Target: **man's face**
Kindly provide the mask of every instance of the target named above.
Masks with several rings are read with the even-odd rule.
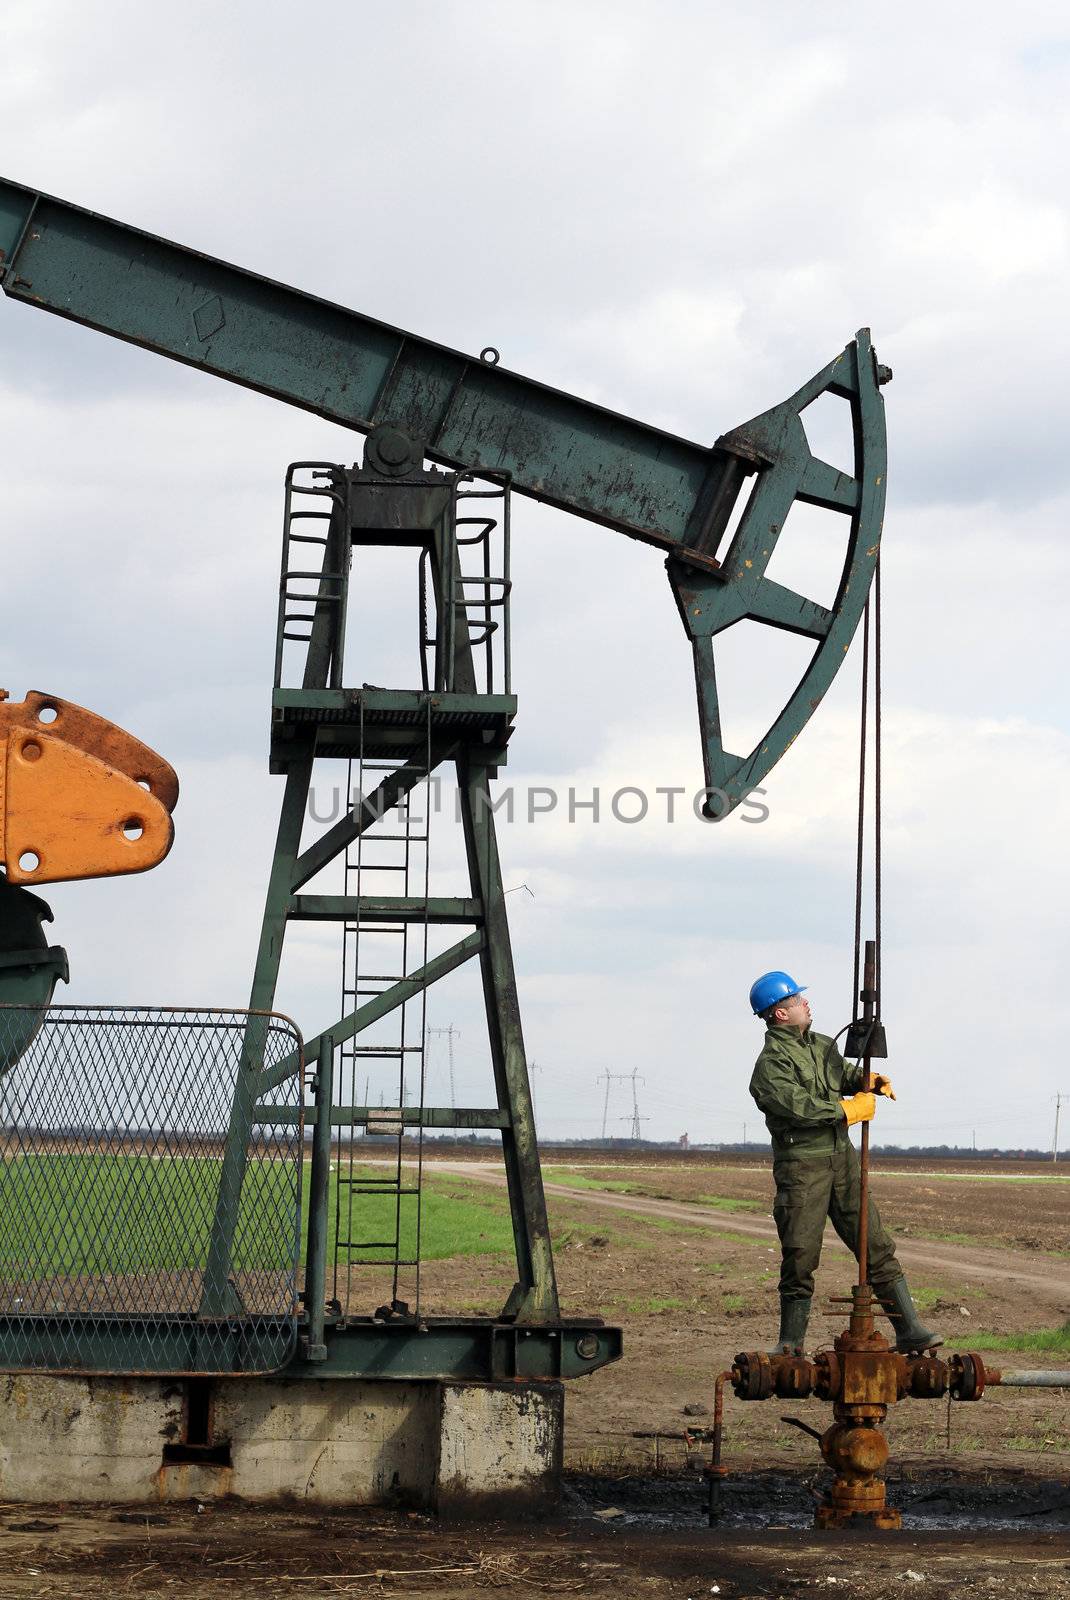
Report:
[[[811,1009],[808,1001],[804,995],[796,994],[777,1005],[776,1016],[781,1025],[794,1027],[804,1032],[811,1024],[812,1018]]]

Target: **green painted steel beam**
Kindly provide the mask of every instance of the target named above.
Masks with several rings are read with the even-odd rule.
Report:
[[[692,642],[710,814],[723,814],[748,796],[797,738],[836,674],[860,619],[879,551],[886,486],[886,438],[881,385],[889,380],[865,330],[789,399],[725,433],[711,448],[697,445],[356,313],[19,185],[0,179],[0,281],[7,297],[79,322],[365,432],[386,422],[422,441],[430,458],[454,467],[508,473],[519,491],[664,549],[682,621]],[[813,655],[782,711],[748,753],[723,747],[715,638],[742,620],[790,631],[813,643]],[[829,608],[765,575],[795,502],[817,506],[843,517],[847,546],[837,595]],[[853,471],[839,470],[810,452],[802,413],[825,393],[849,405],[854,446]],[[287,770],[297,725],[323,710],[320,704],[276,701],[271,770]],[[319,754],[350,756],[345,734],[323,729]],[[747,495],[727,551],[721,548]]]
[[[367,1317],[325,1326],[322,1358],[310,1359],[300,1348],[297,1323],[252,1315],[232,1322],[203,1322],[190,1315],[154,1316],[74,1314],[0,1315],[0,1370],[7,1372],[39,1371],[93,1375],[237,1376],[244,1373],[281,1371],[293,1379],[358,1379],[454,1381],[553,1381],[584,1376],[621,1357],[622,1330],[593,1320],[551,1321],[522,1328],[490,1318],[427,1318],[419,1322],[379,1322]],[[210,1337],[212,1361],[206,1365],[206,1334]],[[78,1349],[78,1365],[71,1365],[70,1351]]]
[[[319,724],[330,716],[351,717],[355,722],[373,715],[388,719],[398,714],[404,716],[425,715],[429,703],[433,725],[435,717],[447,718],[452,715],[485,720],[489,724],[501,718],[511,718],[516,715],[518,701],[515,695],[356,688],[278,688],[273,691],[272,708],[276,716],[302,712]]]
[[[426,777],[426,771],[420,761],[406,765],[386,775],[373,792],[364,798],[296,858],[291,877],[291,886],[294,891],[299,889],[334,859]],[[443,756],[438,746],[433,746],[431,764],[435,765]]]
[[[288,914],[291,918],[313,921],[346,921],[366,923],[427,923],[439,925],[477,923],[482,919],[482,905],[477,899],[432,897],[428,899],[417,897],[362,897],[339,895],[304,895],[293,895],[290,901]]]
[[[429,961],[400,982],[394,984],[337,1022],[328,1031],[338,1046],[413,998],[422,990],[484,950],[485,935],[479,929]],[[257,1083],[257,1096],[261,1097],[283,1082],[302,1066],[295,1051],[270,1069],[263,1072]],[[306,1041],[304,1049],[305,1059],[313,1059],[317,1055],[322,1035],[317,1035]]]
[[[582,1377],[620,1358],[622,1347],[621,1330],[590,1319],[571,1322],[550,1318],[523,1324],[482,1319],[422,1318],[419,1324],[359,1318],[326,1328],[327,1359],[310,1363],[296,1355],[287,1369],[288,1375],[327,1378],[368,1377],[391,1380],[549,1381]]]
[[[737,467],[730,453],[690,442],[504,369],[16,183],[0,179],[0,276],[7,297],[72,320],[363,432],[387,421],[425,442],[428,457],[448,466],[509,472],[518,491],[670,551],[702,544],[704,527]]]

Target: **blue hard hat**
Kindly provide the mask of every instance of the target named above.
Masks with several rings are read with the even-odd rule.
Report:
[[[749,1000],[754,1015],[759,1016],[778,1001],[785,999],[805,991],[805,986],[801,986],[786,972],[777,970],[765,973],[756,980],[750,989]]]

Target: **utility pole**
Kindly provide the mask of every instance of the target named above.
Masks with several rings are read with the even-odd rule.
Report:
[[[455,1077],[454,1046],[454,1039],[460,1037],[460,1031],[452,1022],[444,1027],[428,1027],[427,1031],[428,1035],[445,1036],[448,1041],[448,1061],[451,1109],[456,1109]]]
[[[1056,1163],[1058,1159],[1058,1143],[1061,1103],[1063,1099],[1070,1099],[1070,1093],[1060,1092],[1055,1095],[1055,1118],[1051,1160]]]

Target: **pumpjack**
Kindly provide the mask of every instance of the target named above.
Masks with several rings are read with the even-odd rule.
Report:
[[[315,1129],[299,1368],[325,1376],[374,1371],[429,1376],[478,1346],[486,1376],[564,1377],[589,1371],[620,1352],[616,1331],[560,1319],[490,787],[505,759],[516,713],[508,646],[510,497],[515,491],[658,549],[693,656],[707,815],[724,816],[761,782],[807,724],[843,661],[865,606],[879,550],[887,483],[883,387],[892,373],[878,362],[865,328],[788,399],[701,446],[506,370],[491,347],[472,357],[12,182],[0,181],[0,282],[9,301],[67,318],[368,435],[363,464],[297,463],[288,473],[271,726],[271,767],[286,783],[251,995],[251,1011],[271,1010],[289,924],[300,920],[339,925],[343,944],[342,1014],[306,1046],[315,1071],[304,1119]],[[476,1325],[425,1318],[400,1293],[399,1270],[409,1264],[400,1212],[410,1184],[401,1161],[402,1136],[447,1126],[501,1131],[516,1249],[517,1280],[498,1318]],[[347,678],[344,652],[352,559],[371,544],[411,547],[421,563],[420,681],[402,689],[373,688]],[[424,997],[430,985],[468,960],[479,961],[498,1103],[486,1109],[427,1106],[423,1094]],[[743,755],[724,747],[717,676],[718,640],[743,619],[801,636],[813,649],[805,671],[764,735]],[[202,1315],[220,1318],[231,1311],[234,1212],[243,1177],[242,1128],[298,1114],[264,1100],[293,1062],[259,1078],[257,1104],[235,1109],[205,1276]],[[829,607],[768,577],[767,569],[799,502],[841,517],[843,559],[836,596]],[[427,828],[411,799],[444,762],[455,769],[470,881],[454,899],[428,892]],[[314,839],[305,838],[312,773],[323,762],[345,762],[358,802]],[[827,394],[843,404],[853,436],[853,469],[840,471],[811,451],[806,410]],[[392,1267],[391,1297],[369,1317],[351,1302],[349,1266],[367,1261]],[[394,1141],[393,1175],[374,1183],[352,1167],[355,1131]],[[385,1238],[360,1236],[361,1199],[371,1190],[389,1196],[396,1218]],[[398,1088],[392,1104],[375,1107],[361,1092],[368,1060],[393,1062]],[[334,1286],[328,1286],[327,1206],[335,1189]],[[316,892],[319,873],[342,868],[342,892]],[[436,929],[469,928],[458,941],[434,952]],[[377,838],[395,847],[398,860],[372,854]],[[407,1101],[415,1061],[420,1100]],[[374,953],[393,941],[392,965]]]

